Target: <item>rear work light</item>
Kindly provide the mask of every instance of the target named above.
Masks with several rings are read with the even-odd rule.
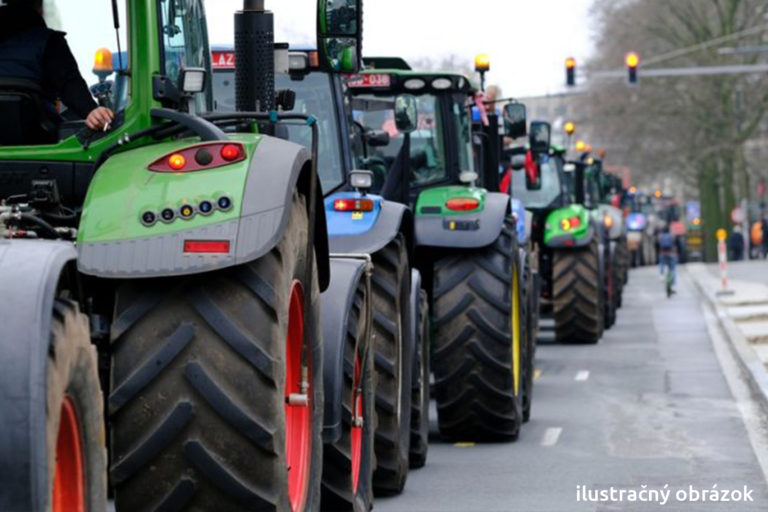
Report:
[[[175,173],[201,171],[221,167],[246,160],[246,154],[244,146],[239,143],[214,142],[195,145],[172,153],[158,159],[149,166],[149,170],[156,172],[171,172]]]
[[[374,202],[369,199],[336,199],[333,204],[334,210],[342,212],[347,211],[373,211],[374,207]]]
[[[184,240],[184,253],[194,253],[201,254],[205,253],[210,254],[226,254],[230,252],[230,241],[196,240]]]
[[[445,205],[449,210],[456,211],[469,211],[476,210],[480,205],[479,200],[472,198],[453,198],[446,201]]]

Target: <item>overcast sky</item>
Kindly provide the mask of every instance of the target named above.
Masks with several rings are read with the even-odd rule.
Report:
[[[499,83],[505,96],[523,96],[555,93],[564,89],[564,59],[571,55],[581,63],[591,50],[591,30],[589,11],[592,0],[472,0],[468,2],[456,0],[367,0],[364,4],[364,30],[363,53],[368,56],[393,55],[414,59],[427,56],[439,61],[441,56],[453,54],[472,61],[477,53],[490,53],[492,65],[486,83]],[[275,12],[276,40],[296,44],[315,44],[315,0],[267,0],[267,7]],[[211,43],[233,43],[233,12],[242,6],[242,0],[205,0]]]

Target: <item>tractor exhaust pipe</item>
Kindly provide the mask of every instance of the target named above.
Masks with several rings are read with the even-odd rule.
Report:
[[[272,12],[265,10],[265,0],[243,0],[243,10],[235,13],[235,59],[236,63],[235,76],[236,106],[237,111],[258,112],[267,112],[275,109],[274,38],[274,17]]]

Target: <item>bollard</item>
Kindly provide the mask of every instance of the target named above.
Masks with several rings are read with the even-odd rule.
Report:
[[[727,231],[721,228],[717,230],[718,248],[718,259],[721,281],[721,290],[715,293],[718,296],[732,295],[734,292],[728,289],[727,265],[727,247],[726,245]]]

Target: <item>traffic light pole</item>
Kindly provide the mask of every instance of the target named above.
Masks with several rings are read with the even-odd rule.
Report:
[[[639,76],[643,78],[664,77],[703,76],[712,75],[759,73],[768,72],[768,64],[759,64],[755,65],[741,65],[719,66],[676,68],[668,68],[650,69],[638,68],[637,72]],[[625,78],[627,75],[627,69],[611,70],[591,72],[589,78]]]

